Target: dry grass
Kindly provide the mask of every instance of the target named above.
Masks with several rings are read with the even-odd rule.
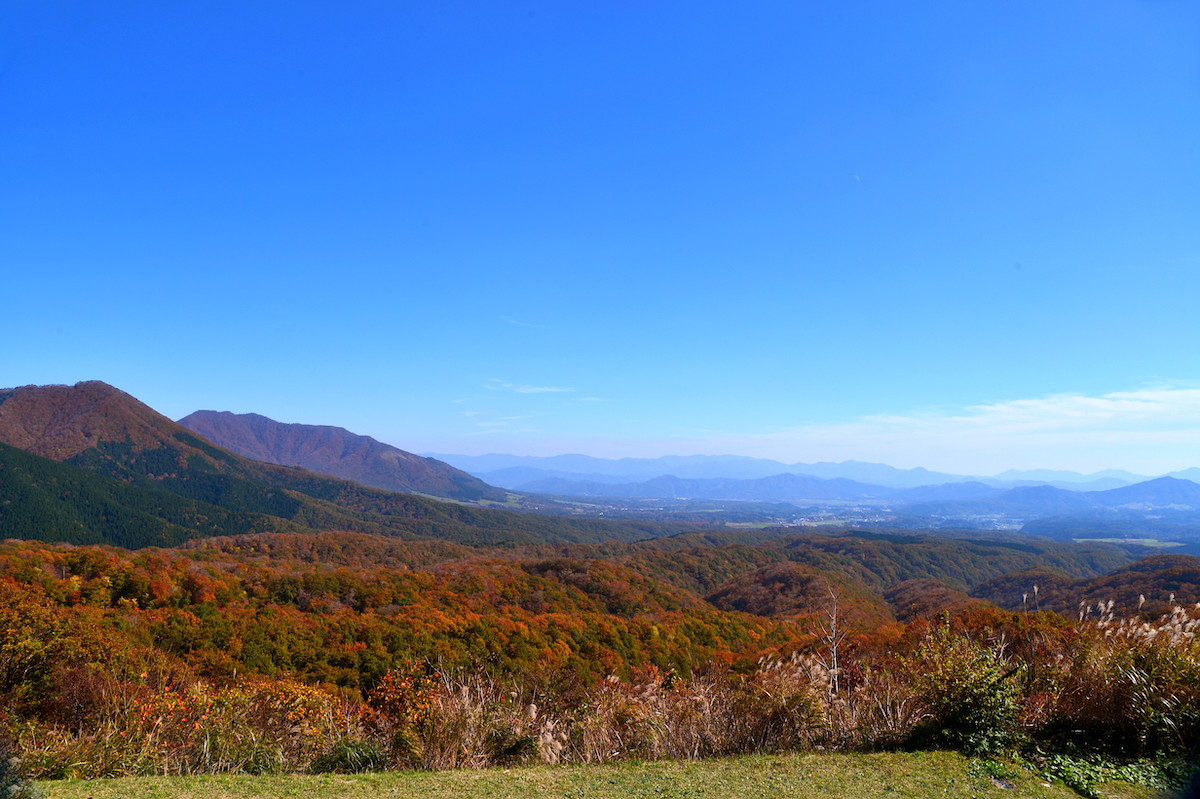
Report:
[[[753,673],[710,671],[684,679],[649,666],[631,676],[558,693],[524,687],[514,678],[482,672],[452,674],[417,662],[395,670],[362,702],[330,690],[283,680],[245,679],[217,686],[166,665],[146,671],[78,666],[55,669],[39,717],[12,722],[24,774],[43,779],[122,777],[141,775],[257,775],[325,771],[440,770],[661,760],[674,761],[804,751],[826,752],[942,745],[997,756],[1022,751],[1150,760],[1185,752],[1196,731],[1200,708],[1200,644],[1194,637],[1199,622],[1179,607],[1155,625],[1116,623],[1106,602],[1100,622],[1085,618],[1067,632],[1009,620],[1007,631],[953,629],[948,621],[930,631],[912,655],[833,670],[814,653],[764,659]]]

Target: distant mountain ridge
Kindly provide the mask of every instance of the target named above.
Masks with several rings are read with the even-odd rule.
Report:
[[[458,459],[467,465],[494,466],[504,463],[524,463],[485,473],[498,485],[537,495],[610,499],[739,502],[802,506],[838,505],[884,509],[906,526],[925,520],[934,527],[957,523],[968,525],[1034,525],[1055,538],[1070,537],[1070,530],[1100,531],[1095,537],[1126,537],[1139,529],[1169,530],[1168,539],[1193,535],[1180,527],[1200,525],[1200,484],[1171,475],[1127,485],[1122,480],[1137,476],[1127,472],[1100,472],[1089,475],[1044,471],[1044,477],[1075,476],[1078,481],[1053,484],[959,479],[955,481],[900,488],[883,484],[784,472],[756,478],[689,478],[671,474],[635,481],[622,481],[617,469],[638,469],[649,472],[675,465],[694,472],[749,466],[750,470],[783,466],[775,462],[726,456],[609,461],[576,455],[540,459],[493,455]],[[827,465],[879,474],[899,471],[883,465],[850,463]],[[536,465],[608,470],[584,474],[540,468]],[[928,479],[937,473],[911,469],[904,479]],[[1200,469],[1175,473],[1200,476]],[[1039,474],[1008,472],[1007,477]]]
[[[932,515],[999,514],[1022,516],[1072,515],[1098,510],[1115,510],[1124,508],[1200,510],[1200,485],[1192,481],[1166,476],[1132,485],[1100,491],[1071,491],[1051,486],[1022,486],[988,497],[962,501],[923,502],[907,507],[910,512]]]
[[[911,514],[941,517],[983,515],[1025,517],[1060,516],[1123,508],[1154,509],[1169,508],[1200,511],[1200,485],[1191,481],[1168,477],[1101,491],[1080,491],[1041,485],[995,488],[977,481],[897,489],[839,478],[825,479],[795,474],[780,474],[758,479],[687,479],[669,475],[635,483],[612,483],[550,478],[523,483],[520,490],[543,494],[613,498],[717,500],[786,503],[859,503],[887,506]]]
[[[443,462],[411,453],[339,427],[283,423],[255,413],[238,414],[201,409],[179,420],[180,424],[225,449],[254,460],[286,466],[296,466],[387,491],[425,494],[453,499],[505,501],[506,492]]]
[[[434,457],[470,473],[491,484],[515,490],[538,490],[527,485],[546,479],[616,484],[642,482],[658,477],[671,476],[684,479],[757,479],[783,474],[797,474],[826,479],[841,478],[895,489],[916,488],[953,483],[978,482],[997,488],[1012,488],[1024,485],[1046,485],[1078,491],[1106,490],[1145,481],[1152,478],[1121,470],[1108,470],[1087,474],[1058,470],[1010,470],[994,476],[959,475],[932,471],[923,468],[899,469],[886,464],[850,460],[839,463],[826,462],[789,464],[773,460],[732,455],[708,456],[704,455],[609,459],[576,454],[552,456],[525,456],[494,454],[473,456],[427,453],[426,457]],[[1200,467],[1171,473],[1166,475],[1200,482]]]
[[[922,468],[902,470],[887,465],[849,461],[841,463],[785,464],[773,460],[733,455],[711,456],[665,456],[658,458],[635,458],[607,459],[575,454],[544,457],[495,454],[472,456],[445,454],[427,454],[495,484],[511,488],[515,486],[489,480],[489,475],[502,471],[499,479],[514,478],[532,480],[553,477],[600,482],[639,482],[659,477],[671,476],[683,479],[733,479],[752,480],[784,474],[797,474],[824,479],[839,478],[896,488],[904,488],[966,480],[971,478],[929,471]]]
[[[526,484],[523,490],[538,493],[610,497],[729,500],[772,502],[836,502],[871,499],[891,493],[890,489],[840,478],[826,480],[805,475],[780,474],[756,479],[689,479],[668,475],[637,483],[618,484],[571,481],[553,478]]]

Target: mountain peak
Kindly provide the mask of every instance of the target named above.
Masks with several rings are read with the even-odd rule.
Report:
[[[124,392],[104,382],[92,380],[68,385],[25,386],[0,391],[0,441],[44,457],[64,461],[96,446],[101,440],[130,442],[136,447],[152,446],[170,437],[175,427],[173,422]]]
[[[388,491],[413,492],[464,500],[504,500],[505,492],[440,461],[419,456],[338,427],[282,423],[259,414],[201,410],[181,419],[180,424],[221,447],[248,458],[278,465],[295,466]]]
[[[1164,476],[1137,484],[1095,493],[1094,496],[1109,504],[1121,505],[1125,504],[1136,505],[1172,506],[1200,508],[1200,484],[1184,479],[1168,476]]]

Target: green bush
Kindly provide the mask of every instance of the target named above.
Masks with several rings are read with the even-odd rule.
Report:
[[[939,745],[976,755],[1002,754],[1016,742],[1018,705],[1013,677],[1017,669],[1006,664],[999,647],[985,647],[964,636],[953,634],[947,622],[935,627],[917,650],[915,666],[918,692],[927,716],[914,732],[914,743]]]
[[[353,739],[343,739],[335,742],[332,746],[313,761],[310,770],[314,773],[357,773],[383,771],[386,766],[386,759],[383,752],[372,742]]]

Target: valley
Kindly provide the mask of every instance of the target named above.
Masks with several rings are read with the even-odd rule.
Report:
[[[4,333],[0,349],[0,799],[382,795],[611,797],[960,796],[1200,797],[1200,313],[1198,2],[889,4],[849,3],[4,3],[0,32]]]
[[[976,754],[1004,751],[1022,736],[1068,753],[1089,735],[1111,758],[1173,756],[1193,725],[1196,605],[1200,600],[1200,559],[1186,554],[1199,485],[1173,476],[1093,491],[961,483],[893,488],[832,477],[658,479],[644,483],[712,496],[643,496],[610,483],[599,496],[548,495],[495,488],[454,468],[333,427],[282,425],[257,416],[194,415],[186,429],[110,385],[93,383],[0,391],[0,613],[0,719],[32,775],[90,777],[157,772],[224,773],[466,766],[669,758],[829,748],[945,746]],[[1099,689],[1084,653],[1103,658],[1174,658],[1152,678],[1174,727],[1151,727],[1119,701],[1099,717],[1071,697]],[[1004,688],[1005,708],[962,727],[941,712],[944,661],[988,685],[1001,662],[1021,677]],[[801,493],[805,502],[728,499],[750,484]],[[407,481],[420,493],[398,493],[347,478]],[[714,716],[689,717],[697,702],[708,702]],[[201,436],[203,418],[226,447]]]

